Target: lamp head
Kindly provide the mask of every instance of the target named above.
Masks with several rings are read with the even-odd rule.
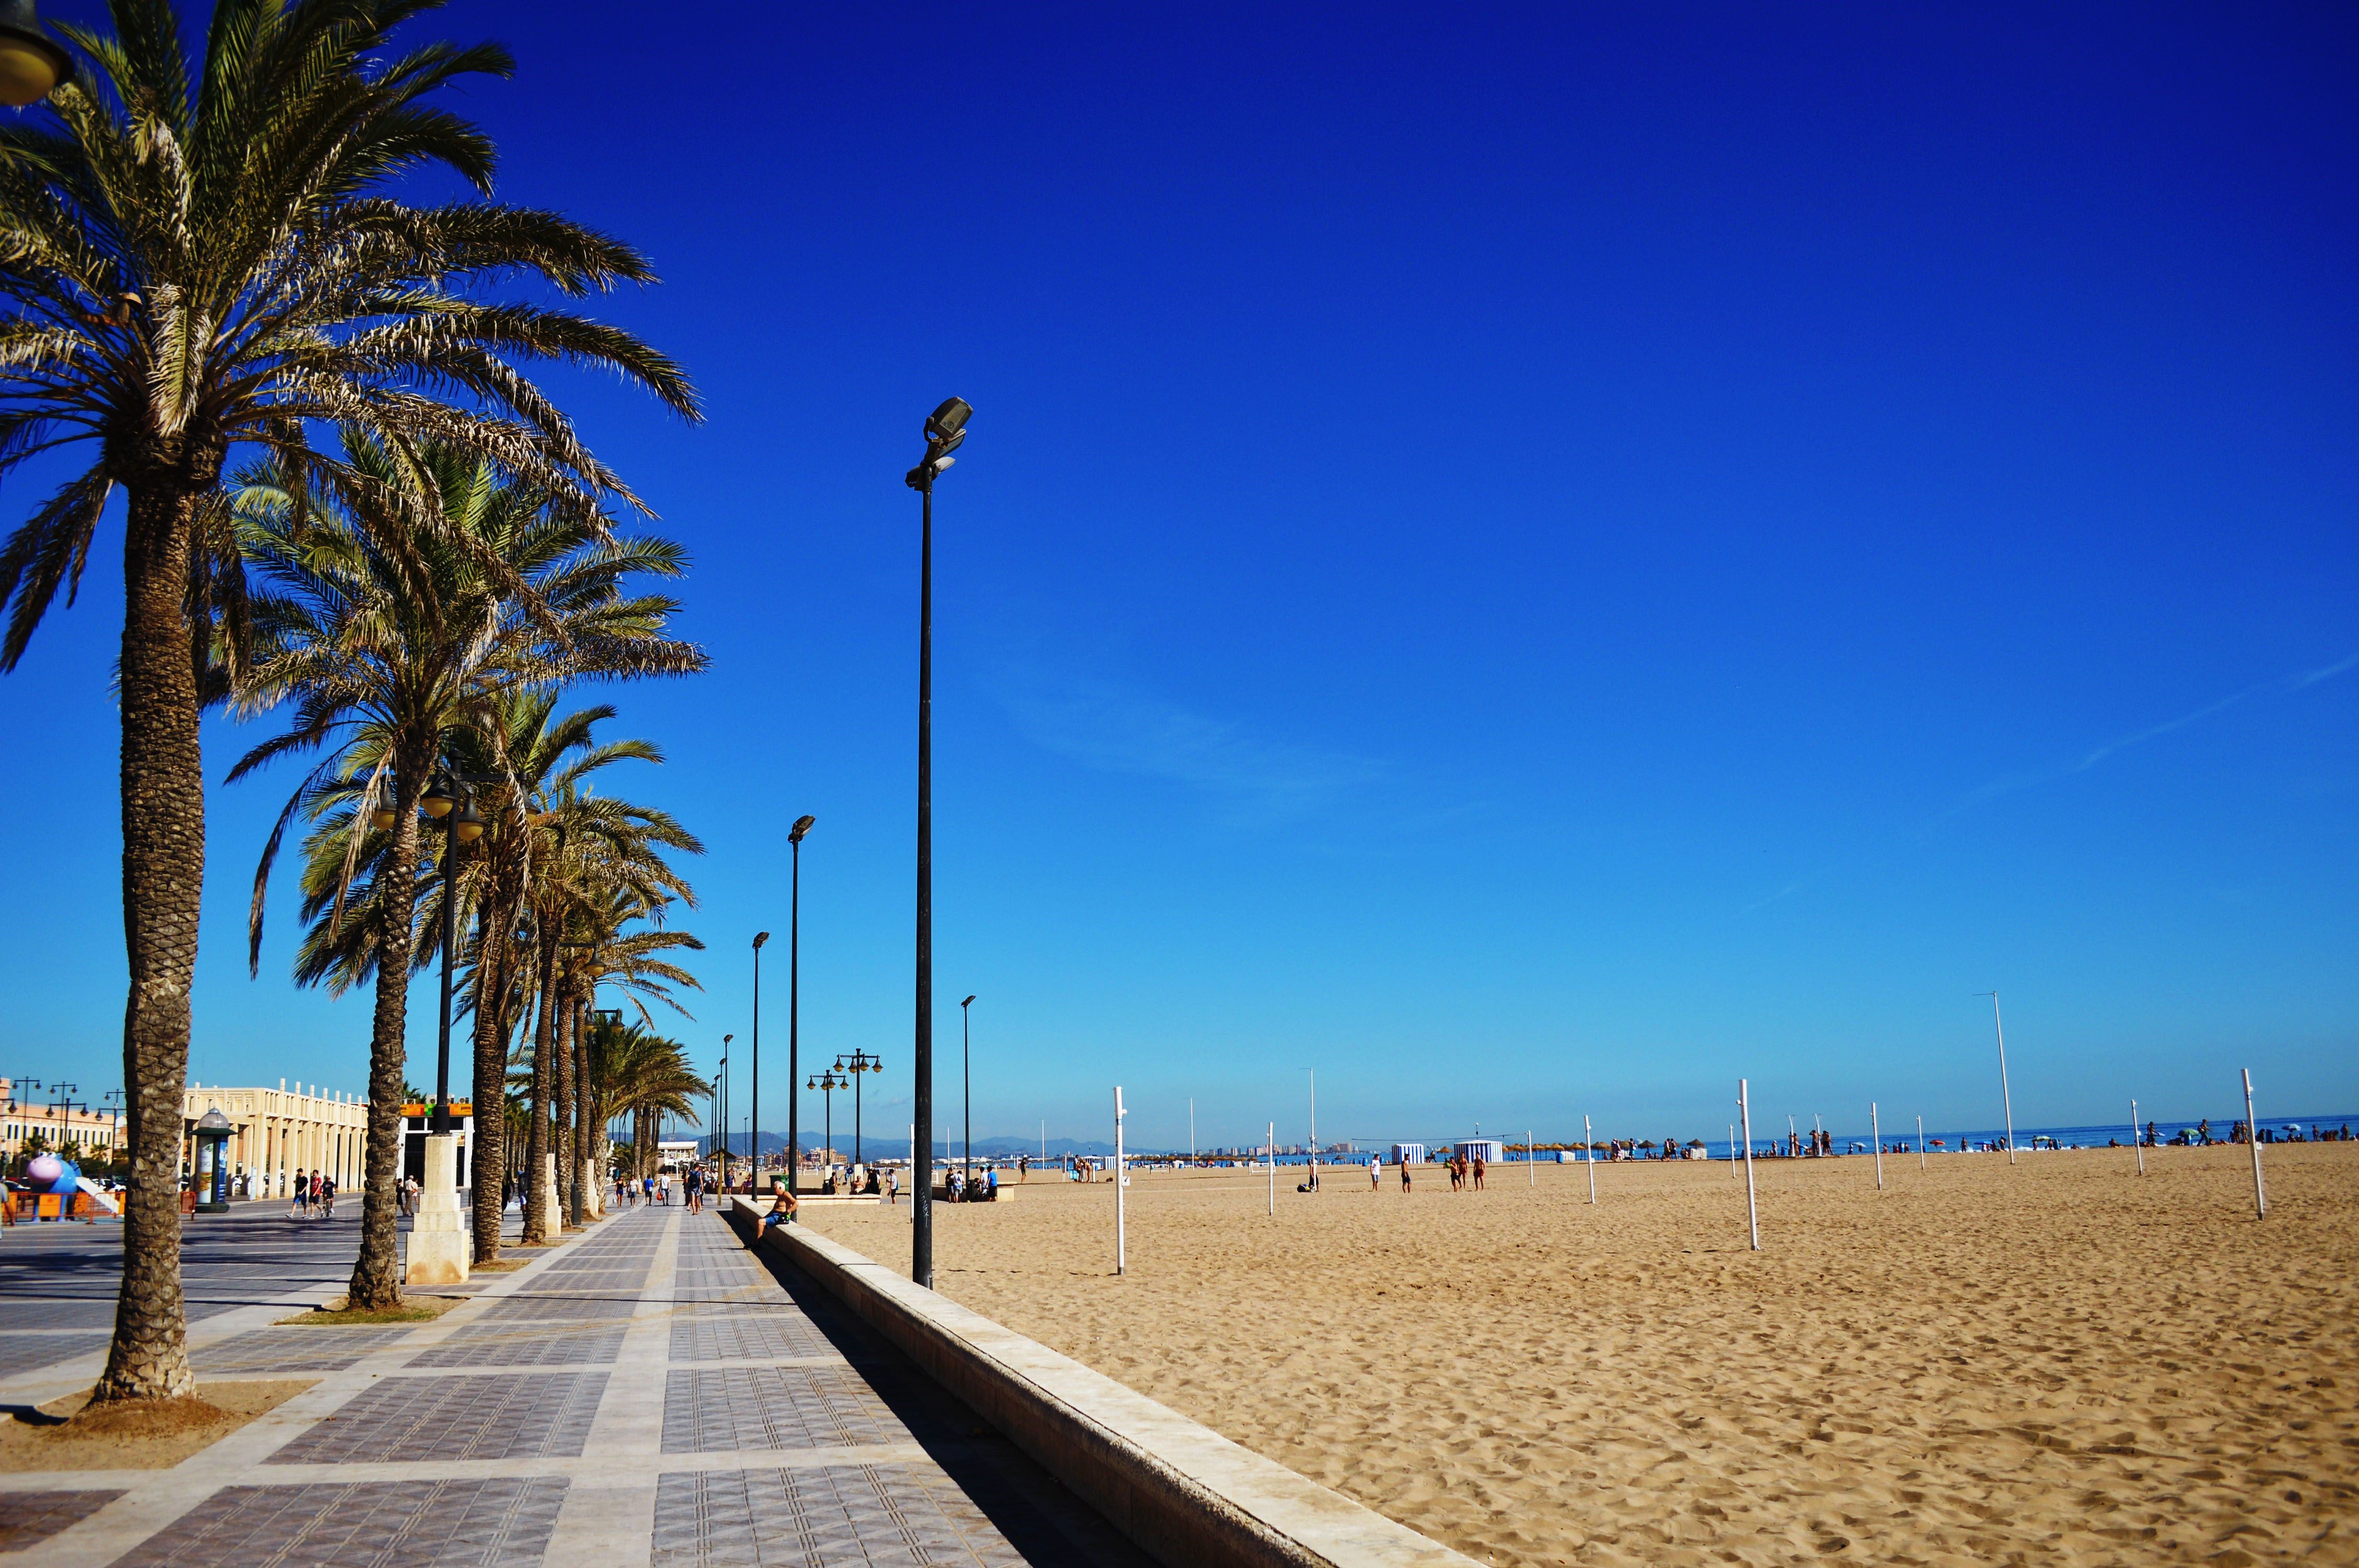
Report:
[[[925,422],[925,432],[929,439],[948,440],[961,434],[973,411],[966,400],[954,396],[946,400],[934,410]]]
[[[485,821],[478,811],[471,792],[454,821],[455,836],[461,843],[471,843],[481,838],[485,829]]]
[[[734,1039],[734,1033],[725,1033],[723,1039],[724,1047],[728,1046]]]
[[[971,994],[961,1002],[962,1009],[971,1005],[976,999],[976,995]]]
[[[74,73],[71,57],[48,36],[38,18],[34,0],[0,0],[0,103],[22,109],[40,101]]]
[[[439,819],[448,816],[457,804],[457,789],[447,773],[438,771],[429,783],[419,805],[430,816]]]
[[[770,936],[770,933],[764,931],[756,934],[753,940],[752,946],[755,950],[758,951],[766,945]]]
[[[798,819],[791,827],[789,834],[789,841],[793,844],[799,844],[815,823],[815,816],[806,815]]]

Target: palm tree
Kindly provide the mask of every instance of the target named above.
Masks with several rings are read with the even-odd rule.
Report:
[[[683,555],[667,540],[618,538],[479,459],[439,444],[421,449],[417,465],[438,495],[444,523],[391,550],[377,541],[402,534],[401,519],[376,511],[396,487],[395,458],[378,440],[350,431],[344,465],[356,481],[341,498],[301,499],[297,479],[274,463],[250,470],[237,501],[237,541],[255,580],[249,595],[250,652],[234,687],[237,707],[249,713],[292,704],[289,730],[253,749],[227,775],[233,782],[281,755],[323,748],[327,753],[292,794],[257,867],[250,923],[250,965],[257,965],[266,881],[287,825],[307,811],[318,825],[306,841],[306,935],[296,961],[298,979],[342,989],[375,973],[375,988],[361,1245],[348,1292],[361,1310],[398,1303],[396,1196],[408,984],[414,963],[420,873],[419,806],[430,776],[446,766],[457,734],[497,726],[501,695],[572,676],[616,678],[694,672],[706,663],[701,652],[665,634],[676,600],[622,589],[634,574],[679,575]]]
[[[555,852],[556,802],[582,796],[601,769],[628,759],[661,762],[661,751],[642,740],[595,741],[595,727],[614,716],[605,704],[559,714],[559,693],[547,688],[503,692],[476,724],[453,739],[452,761],[466,773],[499,774],[509,781],[509,806],[497,813],[470,858],[462,893],[476,914],[464,995],[473,1025],[475,1105],[499,1105],[511,1082],[508,1040],[520,1020],[530,1016],[538,978],[530,943],[519,939],[532,908],[529,896],[537,870],[546,868]],[[505,1125],[488,1133],[479,1111],[473,1156],[474,1254],[482,1261],[499,1256],[503,1173],[520,1164],[532,1181],[545,1149],[519,1149],[525,1158],[514,1158],[501,1141],[510,1131]],[[519,1089],[537,1102],[540,1093],[527,1073]],[[439,934],[438,910],[428,910],[424,929]],[[532,1123],[520,1118],[517,1130],[529,1141]],[[536,1226],[534,1211],[527,1204],[527,1227]]]
[[[533,895],[540,973],[535,1075],[543,1093],[537,1099],[535,1137],[546,1124],[549,1142],[536,1145],[534,1181],[543,1183],[539,1153],[546,1148],[558,1153],[560,1201],[577,1222],[584,1207],[579,1177],[588,1157],[588,1082],[582,1015],[602,979],[680,1009],[669,988],[697,985],[693,978],[659,957],[669,950],[702,947],[693,936],[659,929],[673,901],[694,904],[693,891],[663,857],[667,848],[700,853],[701,846],[667,816],[624,802],[580,794],[546,814],[560,851],[546,860]],[[626,933],[626,926],[642,919],[656,929]]]
[[[633,1176],[646,1175],[652,1144],[650,1119],[666,1115],[690,1116],[708,1087],[689,1066],[684,1047],[679,1042],[659,1036],[645,1022],[622,1024],[603,1022],[590,1032],[590,1050],[596,1124],[603,1127],[616,1117],[632,1118]]]
[[[404,174],[440,167],[489,197],[495,156],[480,130],[428,101],[454,81],[513,69],[497,45],[395,47],[390,33],[437,0],[218,0],[194,59],[170,0],[111,0],[112,36],[61,27],[86,58],[41,115],[0,126],[0,471],[74,442],[95,443],[95,460],[56,490],[0,547],[0,605],[11,605],[0,669],[13,668],[61,586],[71,600],[114,489],[125,490],[125,619],[117,667],[127,990],[124,1080],[133,1173],[114,1339],[95,1400],[171,1397],[189,1391],[174,1173],[204,862],[197,611],[234,604],[238,580],[219,482],[234,448],[257,445],[330,492],[347,477],[308,442],[314,423],[332,420],[373,432],[407,467],[429,438],[494,459],[591,516],[600,493],[625,493],[518,365],[549,358],[613,368],[690,418],[695,395],[679,367],[630,336],[572,313],[484,298],[482,285],[527,275],[573,297],[652,277],[637,252],[552,214],[479,200],[409,206],[387,192]],[[409,521],[429,532],[440,524],[429,503],[414,498]]]

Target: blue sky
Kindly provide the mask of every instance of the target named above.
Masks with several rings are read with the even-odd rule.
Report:
[[[1143,1142],[1224,1141],[1300,1135],[1315,1066],[1322,1134],[1380,1139],[1503,1130],[1717,1132],[1741,1073],[1760,1113],[1996,1121],[1986,989],[2004,992],[2019,1121],[2223,1112],[2250,1065],[2268,1114],[2359,1107],[2359,22],[2336,8],[1762,12],[1744,7],[1394,13],[1303,7],[908,13],[715,5],[659,59],[644,6],[453,5],[430,29],[511,43],[521,70],[464,98],[503,146],[502,196],[563,209],[644,246],[666,282],[606,308],[689,364],[712,413],[691,430],[605,383],[555,378],[593,439],[694,552],[686,626],[715,660],[697,682],[602,693],[670,757],[626,784],[700,832],[703,992],[679,1030],[709,1065],[723,1031],[748,1037],[751,933],[766,927],[764,1125],[783,1128],[787,824],[804,811],[805,1067],[857,1046],[884,1054],[871,1126],[902,1124],[908,1090],[917,514],[902,483],[926,410],[955,392],[978,410],[938,509],[937,943],[944,1108],[956,1116],[956,999],[974,991],[976,1132],[1103,1138],[1119,1081]],[[109,660],[119,622],[119,532],[108,530],[82,597],[0,687],[0,856],[17,895],[0,904],[0,1071],[118,1082],[122,969]],[[194,1068],[203,1081],[363,1083],[368,1007],[290,986],[291,881],[256,981],[244,970],[245,890],[288,775],[214,791]],[[430,989],[412,1007],[412,1079],[430,1074]],[[217,781],[248,737],[213,727],[207,769]]]

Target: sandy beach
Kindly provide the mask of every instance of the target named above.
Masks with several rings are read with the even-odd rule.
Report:
[[[2359,1562],[2359,1143],[2267,1149],[2270,1217],[2256,1224],[2245,1152],[2153,1150],[2140,1181],[2127,1149],[2004,1156],[1889,1157],[1881,1194],[1868,1157],[1756,1164],[1766,1251],[1747,1251],[1742,1191],[1726,1163],[1601,1165],[1594,1207],[1577,1168],[1501,1169],[1486,1193],[1452,1194],[1439,1169],[1419,1169],[1414,1195],[1337,1171],[1321,1195],[1298,1195],[1282,1172],[1275,1219],[1260,1175],[1244,1172],[1138,1174],[1130,1192],[1128,1278],[1113,1278],[1113,1189],[1035,1178],[998,1205],[938,1209],[938,1286],[947,1293],[1479,1560],[1503,1563],[1783,1563],[1827,1557],[1895,1563]],[[809,1223],[879,1260],[907,1268],[907,1209],[814,1206]]]

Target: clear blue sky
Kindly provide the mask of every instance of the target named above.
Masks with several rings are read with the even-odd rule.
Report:
[[[2223,1112],[2247,1064],[2277,1114],[2359,1106],[2359,25],[2346,7],[1816,12],[1628,7],[1387,15],[1364,8],[661,8],[457,4],[431,29],[511,43],[521,72],[466,97],[504,148],[503,196],[563,209],[642,244],[667,281],[609,308],[691,367],[712,416],[691,431],[606,384],[559,381],[594,439],[695,553],[687,625],[715,659],[701,681],[611,694],[671,759],[627,782],[701,832],[704,993],[679,1031],[708,1065],[724,1030],[748,1038],[750,935],[766,927],[764,1125],[784,1128],[787,823],[804,811],[805,1062],[860,1045],[886,1056],[870,1124],[899,1130],[908,1096],[917,501],[901,484],[928,408],[955,392],[978,410],[938,511],[937,779],[940,1103],[955,1118],[958,998],[976,1003],[976,1132],[1104,1138],[1116,1081],[1142,1142],[1219,1141],[1303,1134],[1304,1073],[1317,1067],[1321,1133],[1379,1138],[1510,1130],[1717,1132],[1740,1073],[1763,1113],[1996,1121],[1986,989],[2005,992],[2019,1121]],[[110,653],[119,624],[119,531],[106,532],[83,593],[1,687],[3,1070],[117,1082],[122,982]],[[258,982],[245,975],[242,914],[255,853],[291,774],[215,790],[194,1062],[202,1080],[363,1082],[368,1004],[292,989],[290,878]],[[431,1074],[430,989],[413,1008],[411,1078]],[[216,781],[246,738],[215,726],[207,767]],[[11,526],[45,488],[35,475],[0,500]]]

